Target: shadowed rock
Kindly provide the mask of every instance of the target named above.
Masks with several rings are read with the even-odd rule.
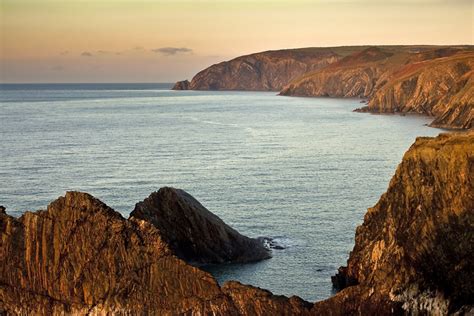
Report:
[[[176,82],[172,89],[173,90],[189,90],[190,82],[187,80],[183,80],[185,81],[180,81]]]
[[[159,230],[162,237],[177,256],[188,262],[202,263],[248,262],[271,258],[271,252],[264,246],[262,241],[245,237],[227,225],[218,217],[210,212],[189,194],[182,190],[165,187],[152,194],[142,202],[136,204],[135,208],[129,217],[145,220],[151,223]]]

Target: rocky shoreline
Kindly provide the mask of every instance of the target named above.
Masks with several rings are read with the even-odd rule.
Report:
[[[474,48],[470,46],[350,46],[346,47],[333,47],[294,49],[264,52],[240,57],[211,66],[198,73],[191,81],[177,82],[173,89],[178,90],[237,90],[260,91],[279,91],[280,95],[290,96],[327,97],[356,97],[368,99],[368,105],[356,111],[378,113],[416,113],[434,117],[431,126],[444,128],[465,130],[474,128]]]
[[[474,251],[474,132],[443,134],[435,138],[419,137],[405,155],[386,191],[375,206],[369,209],[362,225],[357,228],[354,248],[349,257],[347,267],[341,267],[332,282],[342,290],[327,300],[311,303],[296,297],[277,296],[268,291],[233,281],[220,286],[211,275],[192,265],[193,262],[245,262],[270,258],[270,254],[261,241],[243,236],[228,226],[183,190],[164,187],[136,205],[128,220],[87,193],[69,192],[50,204],[46,210],[24,213],[19,219],[8,215],[4,208],[0,208],[0,313],[12,315],[37,314],[78,314],[82,315],[131,314],[174,315],[178,314],[251,315],[354,315],[447,314],[468,315],[474,312]]]

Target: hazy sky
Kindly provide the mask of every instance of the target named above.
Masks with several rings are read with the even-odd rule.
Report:
[[[334,46],[360,44],[474,44],[473,0],[273,0],[223,0],[219,1],[201,0],[188,1],[172,0],[0,0],[0,82],[171,82],[192,77],[197,71],[214,63],[248,53],[272,49],[319,46]]]

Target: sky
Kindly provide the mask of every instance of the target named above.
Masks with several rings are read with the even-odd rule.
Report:
[[[364,44],[474,44],[474,0],[258,0],[222,0],[218,1],[200,0],[0,0],[0,82],[18,83],[89,82],[172,82],[184,79],[191,79],[196,72],[212,64],[242,55],[265,50],[304,47],[357,45]]]

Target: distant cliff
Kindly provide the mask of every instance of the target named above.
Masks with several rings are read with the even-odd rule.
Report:
[[[344,47],[293,49],[277,51],[270,51],[244,56],[212,66],[198,73],[190,82],[186,81],[178,82],[173,89],[180,90],[257,90],[280,91],[280,95],[297,96],[361,97],[369,100],[368,106],[357,110],[361,112],[390,113],[417,113],[436,117],[431,126],[459,129],[469,129],[474,127],[474,81],[473,77],[474,48],[470,46],[356,46]]]
[[[236,58],[232,60],[214,65],[200,72],[189,82],[185,81],[179,82],[175,85],[174,89],[179,90],[237,90],[260,91],[278,91],[291,80],[296,78],[307,72],[322,68],[342,58],[330,49],[322,48],[308,48],[289,50],[271,51],[253,54]]]
[[[333,282],[341,291],[329,299],[312,304],[297,297],[278,296],[264,290],[235,282],[227,282],[221,287],[212,276],[181,259],[209,261],[256,259],[250,252],[266,255],[259,245],[234,231],[185,192],[169,188],[162,189],[138,204],[128,220],[98,200],[85,193],[71,192],[53,202],[43,211],[27,212],[18,219],[8,215],[0,206],[0,313],[16,315],[35,314],[49,315],[72,314],[142,314],[165,315],[187,314],[240,315],[367,315],[428,314],[443,315],[456,312],[460,315],[474,314],[474,159],[474,132],[441,135],[435,138],[418,138],[404,156],[385,193],[374,207],[369,209],[362,225],[357,228],[354,248],[349,257],[347,267],[341,267]],[[229,240],[236,241],[237,245],[230,247]]]
[[[368,98],[368,106],[357,110],[361,112],[390,113],[415,113],[436,117],[431,126],[459,129],[470,129],[474,127],[474,50],[470,49],[445,48],[412,52],[408,50],[373,47],[347,57],[325,68],[305,75],[292,81],[282,89],[281,95],[308,96],[354,97]]]

